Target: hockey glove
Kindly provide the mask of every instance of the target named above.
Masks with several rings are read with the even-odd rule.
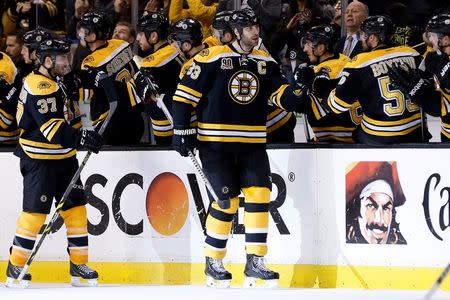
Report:
[[[189,155],[189,151],[193,151],[195,149],[197,140],[197,133],[195,128],[180,128],[175,126],[173,131],[172,146],[181,156],[185,157]]]
[[[93,88],[97,88],[102,86],[102,81],[108,78],[108,76],[106,72],[92,68],[87,68],[89,69],[81,70],[77,75],[77,76],[81,82],[81,85],[85,88],[91,89]]]
[[[430,92],[430,87],[432,90],[432,85],[430,81],[421,77],[418,69],[412,69],[409,67],[406,69],[402,66],[395,68],[388,68],[388,74],[390,78],[392,86],[401,91],[405,95],[410,98],[412,102],[422,106],[426,94]]]
[[[77,149],[85,149],[92,152],[97,153],[98,153],[100,149],[104,142],[103,137],[96,132],[91,130],[82,129],[78,131],[77,142]]]
[[[139,96],[144,103],[150,103],[152,100],[152,95],[154,99],[159,93],[159,87],[156,83],[152,75],[148,72],[145,72],[141,71],[136,74],[135,82],[136,88],[136,90]]]
[[[440,82],[446,81],[450,79],[450,61],[449,56],[445,53],[437,53],[436,51],[432,51],[427,54],[425,61],[425,67],[427,71],[433,74],[437,77]]]
[[[296,82],[300,87],[305,88],[310,91],[312,87],[315,75],[312,67],[307,65],[306,63],[301,63],[303,64],[298,65],[294,72],[294,78]]]
[[[315,75],[315,77],[312,86],[312,90],[315,96],[322,99],[322,98],[326,98],[331,91],[332,90],[330,78],[329,74],[329,70],[325,68],[321,68]]]

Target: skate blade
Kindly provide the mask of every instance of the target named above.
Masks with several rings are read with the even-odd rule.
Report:
[[[207,280],[206,286],[207,285],[208,287],[217,288],[229,288],[231,284],[231,280],[218,280],[213,278],[209,276],[206,276]]]
[[[263,280],[263,279],[251,277],[245,277],[243,287],[248,288],[277,288],[278,286],[278,279]]]
[[[71,276],[71,285],[75,287],[94,287],[98,285],[98,279],[83,279],[80,277]]]
[[[26,280],[23,280],[19,281],[13,278],[9,277],[7,277],[7,279],[5,283],[5,286],[9,288],[15,288],[24,289],[29,287],[30,281]]]

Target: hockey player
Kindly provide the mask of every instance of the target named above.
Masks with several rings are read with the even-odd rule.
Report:
[[[7,145],[16,144],[18,140],[20,132],[17,126],[15,115],[20,86],[21,82],[17,75],[17,69],[9,56],[2,52],[0,52],[0,146]]]
[[[361,25],[363,45],[369,52],[359,54],[345,66],[340,80],[335,90],[331,91],[328,101],[329,107],[336,113],[348,112],[358,99],[362,109],[362,121],[356,132],[356,141],[362,143],[376,145],[411,142],[421,142],[429,137],[422,137],[422,129],[425,129],[418,106],[411,101],[406,95],[391,85],[391,80],[388,74],[388,67],[395,66],[407,66],[416,70],[420,62],[420,54],[413,49],[405,46],[395,47],[389,47],[389,42],[394,30],[394,25],[388,17],[382,16],[370,16]]]
[[[70,44],[61,39],[53,38],[41,43],[37,49],[37,53],[39,60],[39,68],[31,73],[25,78],[17,109],[17,117],[18,125],[21,130],[19,144],[14,153],[20,158],[20,169],[23,176],[23,211],[18,220],[6,274],[7,278],[6,286],[15,286],[14,282],[18,277],[34,246],[36,238],[50,210],[54,198],[58,202],[79,166],[76,157],[76,149],[83,148],[98,153],[102,143],[102,137],[93,131],[82,129],[78,111],[65,96],[66,92],[58,85],[57,78],[68,72]],[[62,209],[61,214],[67,230],[68,248],[70,259],[70,273],[73,285],[78,283],[80,278],[89,280],[92,284],[96,283],[98,276],[97,272],[86,266],[88,259],[88,239],[86,209],[86,201],[81,180],[77,180]],[[28,286],[32,275],[26,274],[21,282],[22,286]]]
[[[300,87],[288,85],[277,64],[267,53],[255,49],[259,39],[259,27],[257,18],[250,18],[248,14],[240,10],[233,12],[231,25],[237,38],[231,45],[219,46],[205,49],[196,56],[178,86],[173,99],[173,112],[174,126],[173,147],[183,156],[187,156],[189,151],[198,146],[203,169],[219,199],[211,203],[206,222],[206,235],[205,248],[206,264],[205,271],[208,286],[229,287],[232,276],[224,267],[222,261],[226,253],[226,246],[233,217],[239,206],[238,196],[242,190],[245,197],[245,210],[244,221],[246,236],[247,261],[244,273],[246,277],[246,285],[253,285],[256,279],[262,279],[269,285],[276,285],[279,277],[278,273],[267,268],[264,263],[264,257],[267,253],[268,213],[271,186],[269,162],[266,151],[266,123],[268,99],[278,105],[289,110],[296,110],[299,101],[307,92]],[[198,129],[190,127],[190,115],[194,108],[198,113]],[[225,205],[229,199],[230,207]]]
[[[80,100],[90,104],[92,124],[95,126],[105,118],[108,113],[109,105],[103,90],[101,88],[93,86],[97,76],[96,74],[99,70],[105,72],[114,83],[118,97],[118,107],[104,135],[106,144],[118,145],[139,143],[144,131],[144,124],[141,115],[142,105],[141,96],[141,88],[138,92],[133,78],[138,70],[136,65],[133,60],[133,53],[128,43],[121,40],[107,39],[111,28],[110,20],[106,12],[93,10],[84,14],[79,22],[79,33],[80,39],[84,40],[92,52],[83,60],[82,67],[82,71],[80,75],[83,92]],[[139,83],[146,83],[143,79]]]
[[[183,62],[176,48],[167,41],[169,25],[169,21],[165,15],[161,13],[151,13],[141,17],[137,25],[138,35],[137,37],[139,45],[142,51],[146,51],[153,48],[153,54],[146,57],[141,61],[141,65],[140,72],[146,77],[148,73],[152,76],[159,88],[159,92],[164,95],[164,101],[167,107],[171,107],[172,97],[176,89],[176,87]],[[154,102],[150,102],[149,106],[150,120],[152,125],[152,129],[156,144],[161,145],[170,145],[172,139],[173,129],[172,125],[161,110]]]
[[[229,24],[231,19],[232,11],[222,11],[215,14],[211,27],[212,35],[207,38],[202,42],[206,43],[210,47],[214,46],[225,45],[231,42],[234,38],[234,34]]]
[[[420,67],[423,72],[414,69],[394,68],[390,70],[390,75],[393,79],[393,84],[399,88],[405,94],[424,109],[428,114],[441,117],[441,142],[450,142],[450,43],[450,14],[440,14],[432,17],[428,22],[426,28],[427,33],[433,45],[433,50],[428,53]],[[436,88],[433,82],[436,82]]]
[[[38,64],[38,60],[36,56],[36,49],[43,40],[51,38],[53,34],[45,28],[39,27],[35,29],[27,32],[26,32],[23,37],[22,55],[25,63],[30,67],[26,68],[29,70],[24,76],[28,75],[36,66]]]
[[[338,38],[336,30],[330,25],[319,25],[308,30],[303,38],[303,51],[307,54],[310,61],[314,66],[315,80],[312,82],[304,82],[305,85],[314,85],[313,92],[316,97],[312,97],[312,101],[303,101],[304,106],[300,112],[305,113],[315,136],[314,141],[319,142],[353,142],[352,134],[356,127],[360,122],[360,118],[357,111],[360,107],[358,101],[353,105],[350,110],[342,114],[337,115],[333,114],[325,114],[320,104],[321,99],[327,99],[329,94],[336,86],[339,80],[339,76],[345,64],[349,62],[349,58],[344,55],[336,53],[333,50]],[[310,70],[303,70],[301,65],[296,72],[308,71]]]

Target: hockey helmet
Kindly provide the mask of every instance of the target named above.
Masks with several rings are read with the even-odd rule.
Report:
[[[166,16],[159,12],[154,12],[143,16],[138,20],[137,27],[138,32],[144,32],[148,40],[152,32],[157,32],[160,39],[166,39],[168,35],[169,22]]]
[[[112,25],[109,17],[106,11],[99,10],[91,10],[83,15],[79,23],[79,27],[87,29],[90,33],[94,33],[97,35],[97,39],[103,40],[108,38]]]
[[[332,51],[338,39],[338,34],[334,27],[330,25],[319,25],[311,28],[307,31],[305,35],[302,39],[302,48],[305,42],[310,41],[315,47],[319,44],[324,44],[330,52]]]
[[[47,39],[40,43],[36,50],[36,53],[39,58],[41,63],[43,63],[43,62],[47,56],[51,56],[53,59],[56,55],[65,54],[66,54],[70,52],[70,44],[67,40],[57,37],[52,37],[54,38]]]
[[[47,39],[49,39],[54,35],[50,31],[42,27],[37,27],[36,29],[29,31],[24,34],[23,39],[24,44],[28,49],[31,52],[37,49],[37,48],[41,42]]]
[[[173,24],[171,28],[170,34],[170,38],[174,41],[181,43],[188,42],[194,47],[201,45],[203,38],[202,30],[200,24],[197,20],[190,18],[186,18],[178,21]]]
[[[372,34],[377,35],[381,42],[386,43],[391,38],[394,33],[395,29],[394,23],[392,21],[389,17],[381,15],[373,15],[375,16],[370,16],[362,22],[361,27],[361,31],[365,33],[367,37]]]
[[[429,32],[440,33],[446,35],[450,35],[450,14],[440,14],[433,16],[428,22],[426,26],[426,31]]]
[[[225,32],[227,31],[231,31],[230,23],[233,12],[231,11],[223,11],[219,12],[215,15],[212,23],[212,27],[217,30]]]
[[[235,28],[240,29],[245,27],[249,27],[260,24],[258,18],[255,13],[251,8],[245,8],[243,9],[234,11],[231,17],[231,21],[230,24],[231,28]]]

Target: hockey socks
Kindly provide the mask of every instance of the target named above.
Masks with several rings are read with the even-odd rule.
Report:
[[[83,204],[83,206],[77,206],[64,211],[59,212],[64,220],[67,231],[68,249],[70,257],[70,261],[76,264],[86,264],[88,260],[88,242],[87,221],[87,217],[86,208]]]
[[[226,251],[226,246],[227,242],[230,232],[233,218],[239,206],[239,199],[236,197],[231,199],[229,209],[221,209],[215,201],[212,204],[209,211],[206,222],[206,234],[207,236],[205,242],[205,256],[208,257],[221,260],[225,257]]]

